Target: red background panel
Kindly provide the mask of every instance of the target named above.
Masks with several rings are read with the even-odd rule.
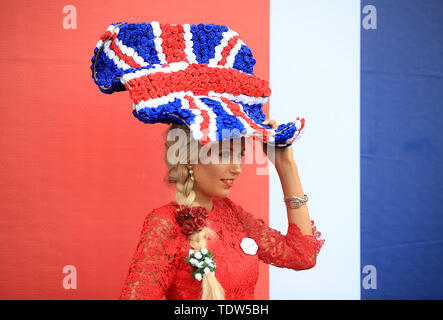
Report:
[[[167,126],[162,124],[146,125],[131,115],[132,104],[126,91],[107,96],[100,92],[91,79],[90,62],[95,44],[111,22],[123,22],[208,23],[223,24],[238,32],[254,54],[257,61],[255,72],[260,78],[269,79],[269,0],[181,1],[175,0],[145,1],[47,1],[14,1],[2,2],[0,12],[2,37],[0,55],[2,75],[0,82],[1,106],[0,113],[0,146],[2,151],[0,171],[0,299],[117,299],[138,240],[144,217],[152,209],[173,199],[175,187],[164,184],[166,168],[163,162],[164,149],[161,137]],[[241,176],[231,192],[230,197],[257,216],[268,222],[268,175],[256,175],[256,165],[245,165]],[[255,298],[269,299],[268,266],[262,263]],[[77,270],[77,290],[65,290],[62,285],[63,276],[62,270],[65,265],[74,265]],[[62,23],[64,16],[63,7],[67,5],[74,5],[77,11],[77,30],[64,30]]]

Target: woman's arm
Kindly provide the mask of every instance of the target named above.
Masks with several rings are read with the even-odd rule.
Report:
[[[175,273],[177,262],[177,249],[176,238],[178,232],[172,219],[167,218],[165,213],[154,209],[145,219],[138,244],[132,258],[129,270],[120,295],[120,300],[151,300],[153,299],[158,300],[163,299],[165,294],[171,283]]]
[[[278,161],[276,156],[276,161],[275,166],[280,179],[281,184],[284,196],[291,196],[302,197],[304,194],[298,173],[298,169],[292,155],[292,146],[285,148]],[[296,209],[286,206],[287,210],[288,222],[296,224],[304,235],[312,235],[311,221],[308,210],[307,204],[305,204]]]
[[[288,226],[288,231],[286,235],[283,235],[278,231],[267,226],[262,219],[257,219],[238,205],[231,203],[248,235],[256,241],[259,247],[258,254],[260,259],[265,262],[280,267],[290,268],[296,270],[300,270],[312,268],[316,263],[316,258],[325,241],[319,238],[321,234],[317,230],[314,224],[310,219],[309,213],[306,204],[294,210],[287,206]],[[268,156],[270,161],[274,164],[279,175],[284,195],[302,196],[304,195],[298,174],[297,167],[293,158],[293,153],[292,146],[281,149],[277,148],[272,151],[276,151],[272,156]],[[266,143],[263,147],[264,152],[268,155],[267,147]],[[272,124],[276,126],[275,121],[269,119],[268,123]]]
[[[284,196],[291,196],[302,197],[304,194],[298,173],[298,169],[293,157],[293,150],[292,145],[283,149],[279,148],[274,148],[274,152],[269,159],[274,165],[279,176]],[[307,204],[305,204],[296,209],[287,206],[287,210],[288,222],[296,224],[304,235],[312,235],[312,230],[310,218],[307,206]],[[275,120],[268,119],[262,124],[270,124],[276,129],[278,126]],[[267,144],[263,148],[266,155],[268,155]],[[271,157],[275,155],[275,158]]]
[[[283,235],[277,230],[270,227],[261,219],[257,219],[253,215],[231,200],[226,198],[227,203],[233,210],[244,230],[250,238],[254,239],[258,246],[257,252],[259,259],[266,263],[279,267],[301,270],[309,269],[315,266],[316,262],[316,258],[324,242],[319,238],[320,234],[312,221],[312,235],[303,235],[297,224],[290,222],[288,228],[287,234]]]

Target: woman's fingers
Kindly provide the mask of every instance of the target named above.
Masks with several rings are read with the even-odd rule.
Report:
[[[267,119],[261,124],[267,124],[272,125],[273,129],[276,129],[278,126],[276,121],[271,119]]]
[[[278,125],[276,121],[271,119],[267,119],[261,124],[265,125],[267,124],[272,126],[273,129],[277,129],[278,127]],[[266,142],[262,141],[262,148],[267,157],[268,155],[268,146]],[[269,160],[272,161],[274,163],[272,159]]]

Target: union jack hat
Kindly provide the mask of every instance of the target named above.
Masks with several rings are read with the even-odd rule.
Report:
[[[236,32],[223,25],[205,24],[192,25],[186,24],[181,25],[161,24],[157,22],[149,23],[112,23],[101,37],[95,49],[91,67],[93,79],[102,92],[109,94],[119,91],[128,90],[133,101],[133,116],[147,124],[160,123],[172,124],[177,123],[189,127],[193,138],[200,141],[202,145],[236,136],[258,137],[265,142],[280,148],[288,147],[299,137],[304,125],[304,119],[300,118],[280,125],[274,130],[271,125],[262,125],[266,117],[261,108],[267,103],[271,92],[268,82],[258,78],[253,73],[254,59],[252,53]]]

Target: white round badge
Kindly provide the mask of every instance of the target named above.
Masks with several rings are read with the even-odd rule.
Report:
[[[243,238],[240,245],[241,245],[242,250],[247,254],[251,255],[255,255],[258,249],[258,247],[256,243],[253,239],[249,238],[245,237],[247,238]]]

